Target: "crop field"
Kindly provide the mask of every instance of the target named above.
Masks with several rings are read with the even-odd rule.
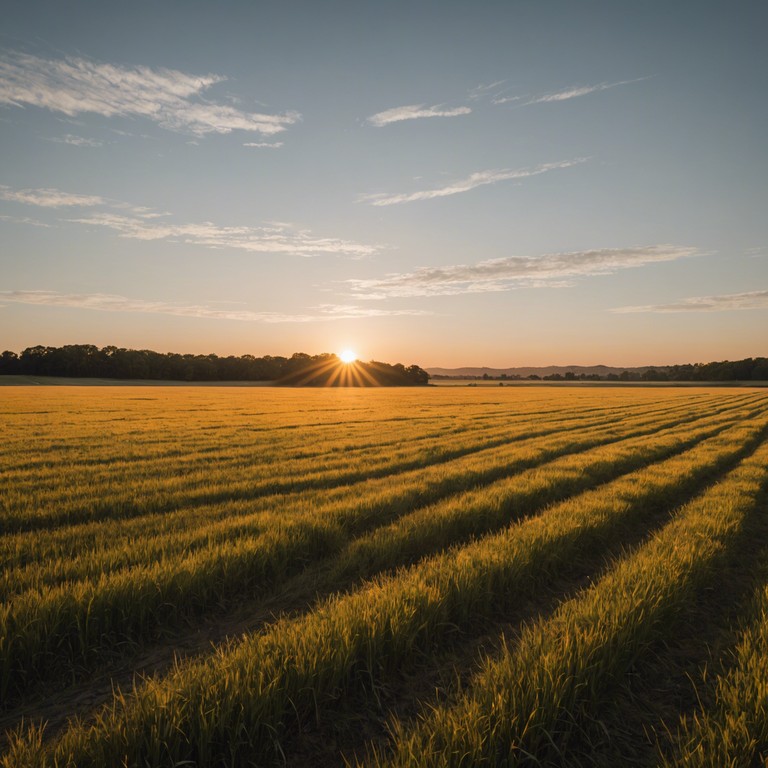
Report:
[[[744,388],[536,388],[291,389],[203,387],[18,387],[0,392],[0,766],[497,766],[768,766],[768,390]]]

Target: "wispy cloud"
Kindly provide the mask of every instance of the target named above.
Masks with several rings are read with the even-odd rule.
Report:
[[[33,218],[27,217],[19,217],[8,215],[0,215],[0,221],[3,221],[44,228],[49,228],[50,225]]]
[[[485,84],[481,83],[469,90],[468,97],[473,100],[481,99],[498,93],[500,88],[505,85],[506,80],[498,80],[493,82]]]
[[[285,144],[282,142],[249,142],[242,145],[250,148],[267,148],[276,149],[281,147]]]
[[[313,236],[307,231],[281,226],[264,226],[260,227],[244,226],[224,227],[210,222],[179,224],[122,215],[110,212],[102,212],[79,218],[67,219],[71,222],[108,228],[118,232],[121,237],[146,241],[165,240],[212,248],[231,248],[260,253],[275,253],[307,257],[322,254],[333,254],[360,258],[370,256],[378,252],[380,247],[334,238],[320,238]]]
[[[68,207],[90,209],[99,208],[108,210],[89,211],[84,215],[63,219],[68,222],[111,229],[122,237],[144,241],[165,240],[212,248],[233,248],[252,252],[312,256],[320,254],[333,254],[355,258],[369,257],[381,250],[381,246],[365,244],[337,238],[314,237],[309,231],[283,223],[269,223],[261,227],[245,226],[220,226],[211,222],[193,223],[173,223],[166,220],[170,213],[158,212],[150,208],[112,200],[99,196],[70,193],[51,188],[14,190],[6,186],[0,186],[0,199],[45,208],[61,208]]]
[[[63,191],[53,188],[32,188],[16,190],[4,185],[0,185],[0,200],[7,201],[44,208],[86,208],[105,207],[120,210],[127,210],[137,216],[147,219],[151,219],[170,215],[166,213],[159,213],[148,207],[135,205],[120,201],[113,200],[96,195],[86,195]]]
[[[469,98],[474,100],[481,99],[489,99],[493,105],[499,105],[520,102],[519,106],[526,106],[535,104],[565,101],[621,86],[640,82],[650,79],[649,77],[638,78],[613,82],[604,82],[590,85],[574,86],[558,91],[533,96],[527,95],[510,95],[510,87],[504,87],[507,81],[502,80],[485,86],[481,85],[469,91]]]
[[[109,201],[100,196],[65,192],[52,188],[21,189],[16,190],[4,185],[0,185],[0,199],[40,207],[50,208],[71,207],[92,207],[109,205]]]
[[[427,315],[432,313],[422,310],[385,310],[347,305],[322,304],[312,308],[310,312],[293,314],[286,313],[223,309],[202,305],[181,305],[167,302],[128,298],[120,295],[99,293],[91,294],[64,294],[51,291],[0,291],[0,300],[10,302],[44,306],[52,306],[103,311],[159,314],[206,319],[267,323],[301,323],[402,315]]]
[[[481,84],[469,90],[468,95],[469,99],[473,100],[490,99],[492,104],[497,105],[521,100],[525,97],[519,95],[509,96],[510,87],[506,85],[507,80],[500,80],[486,84]]]
[[[371,307],[363,307],[351,305],[322,304],[317,306],[321,316],[312,319],[349,319],[373,317],[412,316],[429,316],[435,313],[430,311],[421,309],[378,309]]]
[[[587,276],[611,274],[623,269],[640,267],[648,264],[671,261],[701,254],[695,247],[666,245],[591,250],[548,254],[538,257],[510,257],[488,260],[472,265],[457,265],[433,268],[422,268],[410,273],[391,274],[381,279],[354,279],[346,281],[355,298],[372,300],[397,297],[440,296],[473,293],[507,291],[519,286],[535,286],[560,287],[568,284],[567,279]]]
[[[473,173],[467,178],[454,181],[446,186],[434,189],[398,194],[379,193],[363,195],[360,200],[376,206],[385,206],[444,197],[467,192],[481,186],[492,184],[502,181],[516,179],[522,179],[546,173],[553,170],[568,168],[586,162],[589,158],[577,158],[573,160],[542,164],[531,168],[515,169],[499,169],[489,170]]]
[[[366,122],[377,127],[382,127],[389,124],[402,121],[425,118],[440,117],[450,117],[470,114],[472,110],[465,106],[445,109],[441,104],[428,107],[423,104],[419,105],[410,105],[392,108],[373,115],[367,118]]]
[[[609,311],[616,313],[673,313],[696,312],[712,312],[741,310],[768,309],[768,290],[688,298],[672,303],[654,305],[618,307]]]
[[[212,74],[199,76],[168,69],[154,69],[144,66],[125,67],[73,57],[51,60],[20,53],[0,55],[0,104],[39,107],[73,117],[85,113],[93,113],[108,117],[144,117],[169,130],[188,132],[200,136],[211,133],[224,134],[239,130],[271,135],[281,132],[301,118],[297,111],[278,114],[249,113],[226,104],[218,104],[203,98],[206,91],[227,78]]]
[[[65,144],[73,146],[82,147],[97,148],[103,146],[103,142],[98,140],[90,139],[71,134],[67,134],[62,137],[54,137],[47,139],[51,142]]]
[[[643,81],[649,79],[646,77],[614,82],[606,82],[593,85],[571,87],[567,89],[535,97],[526,102],[526,104],[533,104],[554,102],[558,102],[580,97],[593,93],[610,89],[623,85],[631,84]]]

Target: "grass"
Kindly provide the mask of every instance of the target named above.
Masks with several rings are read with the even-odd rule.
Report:
[[[153,537],[139,527],[143,545],[137,549],[134,539],[83,550],[81,536],[74,541],[79,550],[45,547],[44,535],[25,536],[43,550],[36,561],[21,565],[16,541],[17,567],[5,572],[7,600],[0,615],[0,634],[15,640],[0,648],[0,692],[8,698],[41,678],[72,674],[93,665],[101,654],[127,642],[136,643],[232,597],[258,593],[290,576],[313,560],[337,556],[327,588],[340,588],[353,576],[370,576],[377,571],[392,568],[471,536],[489,532],[581,489],[609,480],[617,474],[689,447],[734,423],[734,413],[710,414],[703,426],[676,413],[671,422],[657,415],[653,421],[628,419],[620,428],[598,427],[539,440],[522,440],[513,449],[483,457],[485,469],[473,475],[466,470],[448,480],[453,494],[443,501],[418,507],[410,513],[417,492],[403,496],[402,480],[398,480],[398,494],[385,500],[368,495],[364,506],[342,503],[310,505],[299,511],[231,516],[209,525],[199,524],[192,535],[176,530]],[[471,490],[461,490],[477,482],[477,474],[488,483],[499,473],[511,476]],[[428,498],[428,472],[416,476],[422,499]],[[379,525],[369,534],[348,540],[375,520]],[[102,528],[116,540],[120,534],[108,523]],[[563,458],[545,461],[564,452]]]
[[[768,585],[763,584],[754,599],[749,623],[743,630],[741,640],[733,652],[726,671],[714,677],[710,685],[714,690],[714,704],[690,716],[683,717],[677,732],[675,747],[671,754],[660,754],[660,765],[708,768],[765,765],[768,760]]]
[[[594,718],[592,708],[603,699],[604,693],[655,640],[674,630],[674,613],[682,611],[702,585],[716,578],[719,563],[749,514],[756,514],[757,501],[768,485],[768,445],[764,445],[716,485],[683,507],[674,520],[646,545],[619,563],[610,573],[578,597],[564,603],[552,618],[529,626],[513,647],[506,648],[499,658],[488,660],[468,691],[453,705],[436,707],[413,729],[394,727],[394,755],[373,754],[371,765],[443,766],[522,765],[533,755],[548,764],[564,762],[569,741],[583,737],[584,725]],[[757,704],[765,690],[765,677],[755,678],[766,667],[764,662],[741,668],[741,675],[753,682],[752,704]],[[710,753],[708,765],[748,765],[742,761],[717,762]],[[717,737],[713,743],[725,746]]]
[[[571,744],[582,750],[616,682],[647,647],[675,630],[675,615],[718,574],[719,559],[755,508],[765,475],[768,397],[757,389],[440,389],[396,392],[202,388],[53,388],[9,388],[0,405],[5,440],[0,450],[4,482],[0,492],[0,697],[15,725],[0,765],[279,765],[323,718],[344,716],[343,697],[356,701],[373,724],[387,717],[381,693],[392,679],[430,668],[450,650],[492,632],[546,591],[565,590],[559,608],[510,636],[505,650],[474,675],[457,667],[456,680],[472,678],[467,690],[447,691],[418,722],[392,711],[392,743],[361,735],[352,755],[327,751],[316,760],[409,764],[517,764],[529,753],[553,764]],[[303,612],[267,620],[258,631],[218,645],[156,677],[116,688],[103,708],[95,704],[59,734],[24,719],[30,697],[49,695],[108,673],[110,664],[184,635],[196,621],[224,621],[231,611],[272,604],[293,578],[310,598]],[[744,663],[724,667],[716,707],[664,725],[680,739],[665,761],[693,760],[688,753],[715,755],[728,723],[760,708],[747,690],[762,668],[759,635],[765,616],[756,607],[744,635]],[[586,572],[600,580],[576,598],[564,597]],[[629,547],[608,572],[603,557]],[[759,744],[758,716],[751,717],[747,733]],[[728,671],[744,667],[743,678],[729,682]]]

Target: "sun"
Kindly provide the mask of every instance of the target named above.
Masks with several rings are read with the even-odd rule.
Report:
[[[355,352],[349,349],[346,349],[339,354],[340,359],[343,363],[348,364],[357,361],[357,356]]]

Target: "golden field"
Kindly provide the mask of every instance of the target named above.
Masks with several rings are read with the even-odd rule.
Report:
[[[768,392],[750,388],[442,387],[403,389],[306,389],[201,387],[20,387],[2,388],[0,690],[4,766],[458,765],[757,765],[768,756]]]

